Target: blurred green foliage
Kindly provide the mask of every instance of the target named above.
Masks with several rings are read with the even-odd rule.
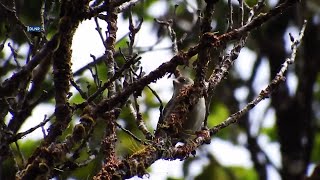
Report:
[[[312,152],[311,159],[314,163],[316,163],[320,162],[320,133],[318,130],[317,133],[315,135],[314,143],[314,147]]]
[[[177,34],[178,40],[185,34],[187,35],[182,44],[178,45],[180,49],[185,49],[194,44],[199,37],[199,32],[197,8],[191,7],[184,1],[164,1],[166,7],[163,11],[163,15],[157,18],[164,21],[173,19],[173,27]],[[95,152],[81,152],[78,162],[81,162],[86,159],[92,154],[96,154],[97,158],[86,166],[80,168],[73,172],[64,172],[61,177],[65,179],[72,177],[78,179],[85,179],[93,176],[100,167],[100,162],[103,160],[98,148],[104,135],[105,127],[103,120],[99,119],[89,144],[88,142],[88,149]],[[253,168],[237,167],[225,167],[217,162],[213,155],[209,154],[209,163],[195,179],[216,179],[227,180],[231,179],[248,180],[259,179]],[[160,39],[168,34],[167,29],[155,22],[153,12],[149,12],[160,1],[154,0],[147,0],[137,4],[131,8],[133,16],[139,19],[143,18],[144,23],[151,23],[154,31],[154,35]],[[17,15],[25,25],[40,25],[40,17],[39,10],[41,6],[40,1],[34,0],[25,1],[21,0],[17,0]],[[138,98],[143,119],[152,133],[150,118],[158,118],[159,113],[155,114],[148,113],[151,110],[158,110],[160,105],[152,92],[148,88],[144,88],[142,97]],[[118,137],[116,154],[126,157],[144,148],[140,143],[118,128],[117,133]],[[219,96],[212,105],[208,119],[208,127],[212,127],[224,121],[232,113],[227,103],[223,103],[223,97]],[[59,0],[46,0],[46,8],[50,9],[46,21],[46,33],[48,40],[57,27],[60,1]],[[0,19],[0,42],[2,42],[9,33],[14,42],[20,45],[26,43],[26,39],[19,28],[15,26],[8,26],[9,19]],[[218,8],[214,11],[214,19],[212,23],[213,31],[220,34],[226,31],[227,27],[226,19],[226,14],[228,7],[225,1],[219,1],[217,4]],[[126,107],[122,109],[118,122],[124,128],[129,130],[139,138],[143,138],[142,134],[138,129],[134,117],[131,113],[129,108]],[[238,126],[234,125],[219,132],[214,138],[219,138],[222,140],[237,143],[236,137],[243,132]],[[96,83],[91,76],[76,77],[76,81],[80,88],[91,96],[98,88]],[[27,141],[19,141],[19,146],[24,156],[29,157],[41,141],[33,140]],[[93,73],[98,76],[102,84],[108,80],[107,69],[103,62],[96,65],[96,69],[92,68]],[[320,134],[318,131],[315,136],[314,147],[311,159],[314,162],[320,162]],[[277,142],[277,133],[275,127],[261,127],[261,133],[267,136],[271,142]],[[125,37],[116,43],[116,51],[121,48],[125,55],[128,51],[128,37]],[[73,121],[60,139],[62,141],[65,136],[71,133],[76,120],[81,116],[81,112],[76,112],[76,116]],[[184,161],[184,174],[188,175],[190,165],[195,160],[199,160],[201,157],[194,157]],[[84,100],[79,93],[74,93],[70,100],[71,104],[75,104],[82,103]],[[43,88],[49,91],[52,86],[52,75],[50,74],[44,83]],[[4,165],[2,171],[9,172],[15,170],[8,168],[13,166],[13,162],[7,161]],[[115,57],[119,69],[125,63],[124,58],[119,55]],[[320,101],[320,89],[317,85],[315,88],[315,100]],[[257,3],[257,0],[246,0],[245,3],[251,7]],[[129,16],[129,11],[126,11],[120,15],[127,21]],[[204,6],[204,1],[195,1],[196,4],[199,9]],[[277,28],[271,28],[269,29],[261,28],[262,30],[277,33]],[[249,40],[250,49],[256,49],[256,44]],[[191,69],[183,68],[187,74],[192,74]],[[15,153],[18,153],[15,145],[11,145]],[[320,75],[317,76],[317,84],[320,84]],[[254,36],[262,35],[253,31]],[[4,57],[3,50],[0,54],[0,58]],[[287,26],[279,21],[279,26]],[[13,70],[15,65],[6,69]],[[0,70],[1,75],[8,73],[4,72]],[[49,102],[54,103],[53,98]],[[22,159],[18,159],[19,165]],[[233,13],[237,14],[238,10]]]

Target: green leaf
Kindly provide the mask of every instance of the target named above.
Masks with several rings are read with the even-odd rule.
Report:
[[[81,96],[80,93],[75,93],[77,94],[74,94],[70,100],[71,103],[78,104],[84,102],[84,100]]]
[[[208,125],[209,127],[213,127],[213,126],[217,125],[227,119],[230,113],[229,112],[229,111],[225,105],[221,103],[217,103],[215,104],[214,104],[209,116],[208,117]]]
[[[258,3],[258,0],[245,0],[245,3],[250,7],[252,7]]]
[[[20,141],[18,142],[19,146],[20,149],[24,156],[27,157],[31,156],[34,150],[40,145],[40,141],[37,140],[33,140],[29,139],[25,141]],[[15,145],[12,145],[13,149],[17,150]]]
[[[275,127],[269,127],[267,128],[263,128],[261,129],[261,133],[267,135],[270,139],[270,140],[275,142],[275,141],[279,140],[277,138],[277,133]]]
[[[248,168],[233,166],[235,167],[228,167],[229,170],[232,171],[237,180],[254,180],[258,179],[258,177],[255,170],[253,169],[248,169]]]
[[[320,160],[320,134],[319,132],[315,134],[314,145],[311,158],[313,162],[314,162],[318,163]]]

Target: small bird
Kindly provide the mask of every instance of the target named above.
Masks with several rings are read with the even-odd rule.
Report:
[[[182,124],[182,132],[180,132],[179,139],[186,140],[193,136],[195,133],[195,131],[199,131],[205,118],[206,110],[205,100],[202,96],[197,103],[192,107],[190,112],[188,112],[187,117]],[[169,102],[167,104],[163,112],[163,120],[161,121],[165,120],[172,110],[175,105],[175,100],[183,88],[190,86],[194,83],[192,79],[185,77],[181,76],[173,80],[173,84],[174,90],[173,95]],[[160,121],[158,124],[161,123]]]

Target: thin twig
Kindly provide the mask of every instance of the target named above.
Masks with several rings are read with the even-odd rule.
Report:
[[[140,139],[136,136],[130,131],[124,128],[119,124],[116,122],[117,127],[119,128],[129,135],[135,140],[144,145],[145,145],[149,144],[145,142]]]
[[[96,61],[91,62],[82,67],[73,73],[74,78],[76,76],[77,76],[81,75],[83,72],[92,67],[104,61],[105,58],[106,60],[106,56],[104,53],[103,55],[97,58],[96,57]],[[117,41],[120,42],[124,39],[125,39],[128,34],[125,34],[125,35],[121,37],[121,38]],[[119,52],[115,52],[114,55],[115,59],[116,58],[120,55]]]
[[[233,114],[223,122],[219,124],[211,129],[210,128],[210,133],[211,135],[215,134],[220,130],[234,123],[237,123],[240,118],[250,110],[255,107],[258,103],[265,99],[269,97],[274,90],[279,86],[281,82],[285,81],[285,74],[288,69],[288,66],[294,62],[296,55],[297,49],[303,37],[307,21],[305,20],[302,28],[299,34],[299,39],[297,40],[293,40],[293,38],[291,38],[292,42],[292,52],[290,58],[287,58],[283,64],[281,68],[275,77],[267,87],[259,93],[258,97],[257,97],[246,105],[244,108]]]
[[[120,70],[116,71],[113,77],[112,77],[106,82],[93,94],[88,98],[86,103],[88,103],[95,99],[98,96],[107,88],[109,87],[109,85],[121,76],[124,70],[126,70],[129,66],[130,68],[130,65],[135,63],[142,58],[140,57],[134,56],[136,57],[131,58],[129,61],[124,64]]]
[[[35,126],[36,127],[31,128],[28,130],[27,131],[16,134],[11,140],[10,138],[10,142],[14,142],[31,133],[40,127],[44,126],[47,122],[49,122],[51,118],[47,118],[49,119],[46,119],[42,122]]]
[[[94,67],[95,71],[94,75],[93,72],[90,68],[89,70],[91,71],[95,84],[98,88],[100,88],[102,83],[101,84],[101,79],[100,81],[97,65],[97,63],[94,63],[96,65],[92,66]],[[92,57],[93,61],[94,62],[96,61],[96,57],[94,55],[90,54],[90,57]]]
[[[17,53],[17,52],[13,47],[10,42],[9,44],[8,42],[8,46],[10,47],[11,52],[13,56],[13,58],[19,70],[20,68],[21,70],[21,66],[17,59],[18,54]]]
[[[239,2],[239,6],[240,4],[239,9],[241,16],[241,23],[240,23],[242,27],[244,24],[244,2],[243,1],[245,0],[238,0]]]
[[[137,95],[134,95],[134,101],[136,113],[136,122],[139,130],[145,135],[146,139],[152,139],[152,135],[149,130],[148,130],[144,121],[143,120],[142,115],[140,111],[140,107],[137,101]]]
[[[142,0],[131,0],[126,2],[125,2],[120,5],[119,6],[115,8],[115,11],[118,13],[122,12],[130,7],[134,5],[140,1]]]
[[[178,48],[176,34],[172,27],[173,21],[172,19],[166,20],[168,21],[162,21],[157,19],[153,19],[156,20],[154,21],[161,25],[167,27],[168,31],[169,31],[169,35],[171,39],[172,43],[172,50],[174,54],[177,54],[178,52]]]
[[[44,37],[45,31],[45,24],[44,20],[46,16],[45,15],[45,8],[46,0],[41,0],[41,4],[40,15],[41,29],[41,37]]]
[[[159,109],[160,111],[160,113],[162,113],[163,107],[163,103],[160,97],[155,90],[154,90],[149,86],[146,87],[154,94],[154,95],[157,99],[160,105]]]
[[[255,17],[259,11],[263,10],[262,9],[265,5],[265,0],[259,0],[257,4],[252,7],[254,8],[250,8],[250,11],[249,16],[247,21],[247,25],[251,20],[252,22],[253,17]]]
[[[7,15],[6,17],[12,20],[13,23],[18,25],[25,36],[27,40],[27,41],[31,46],[32,42],[26,31],[26,27],[21,20],[17,17],[15,7],[14,8],[13,10],[12,10],[4,5],[1,1],[0,3],[0,9],[1,11],[6,13]]]
[[[137,101],[138,95],[138,93],[134,93],[129,105],[129,110],[130,108],[131,113],[134,117],[137,126],[140,131],[145,135],[146,139],[151,139],[152,135],[151,134],[148,130],[142,118],[142,114],[141,114],[139,105]],[[133,52],[135,39],[136,34],[140,31],[143,21],[143,19],[142,18],[137,26],[134,25],[133,20],[131,8],[130,7],[129,16],[129,32],[130,30],[129,36],[130,42],[128,43],[128,47],[129,51],[128,56],[130,57],[134,56]],[[140,67],[134,64],[131,64],[125,76],[125,82],[123,83],[132,83],[134,80],[133,75],[137,75],[137,78],[142,78],[134,72]],[[128,61],[124,54],[123,54],[121,50],[120,53],[126,62],[127,61]],[[142,66],[141,68],[140,66],[141,71],[142,73]],[[133,105],[134,103],[135,107],[134,109]]]
[[[231,1],[232,0],[228,0],[228,5],[229,9],[228,14],[229,15],[228,22],[228,30],[234,29],[233,28],[234,24],[233,19],[233,7]]]
[[[72,77],[70,80],[71,85],[76,88],[76,89],[80,94],[83,99],[87,99],[87,97],[88,97],[86,93],[81,90],[81,89],[74,80]]]
[[[96,23],[96,28],[95,28],[99,35],[101,40],[102,40],[102,42],[105,48],[106,48],[106,44],[104,38],[102,34],[100,24],[99,26],[98,18],[96,17],[94,17],[95,25]]]
[[[17,150],[18,153],[23,165],[25,164],[25,159],[20,149],[19,145],[17,141],[15,141],[15,143]]]

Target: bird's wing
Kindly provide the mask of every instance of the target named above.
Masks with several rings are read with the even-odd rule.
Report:
[[[170,110],[171,110],[174,103],[172,102],[174,101],[172,97],[170,100],[166,105],[162,113],[159,118],[159,120],[157,124],[157,130],[159,127],[159,125],[164,124],[164,119],[165,121],[166,117],[170,112]]]

